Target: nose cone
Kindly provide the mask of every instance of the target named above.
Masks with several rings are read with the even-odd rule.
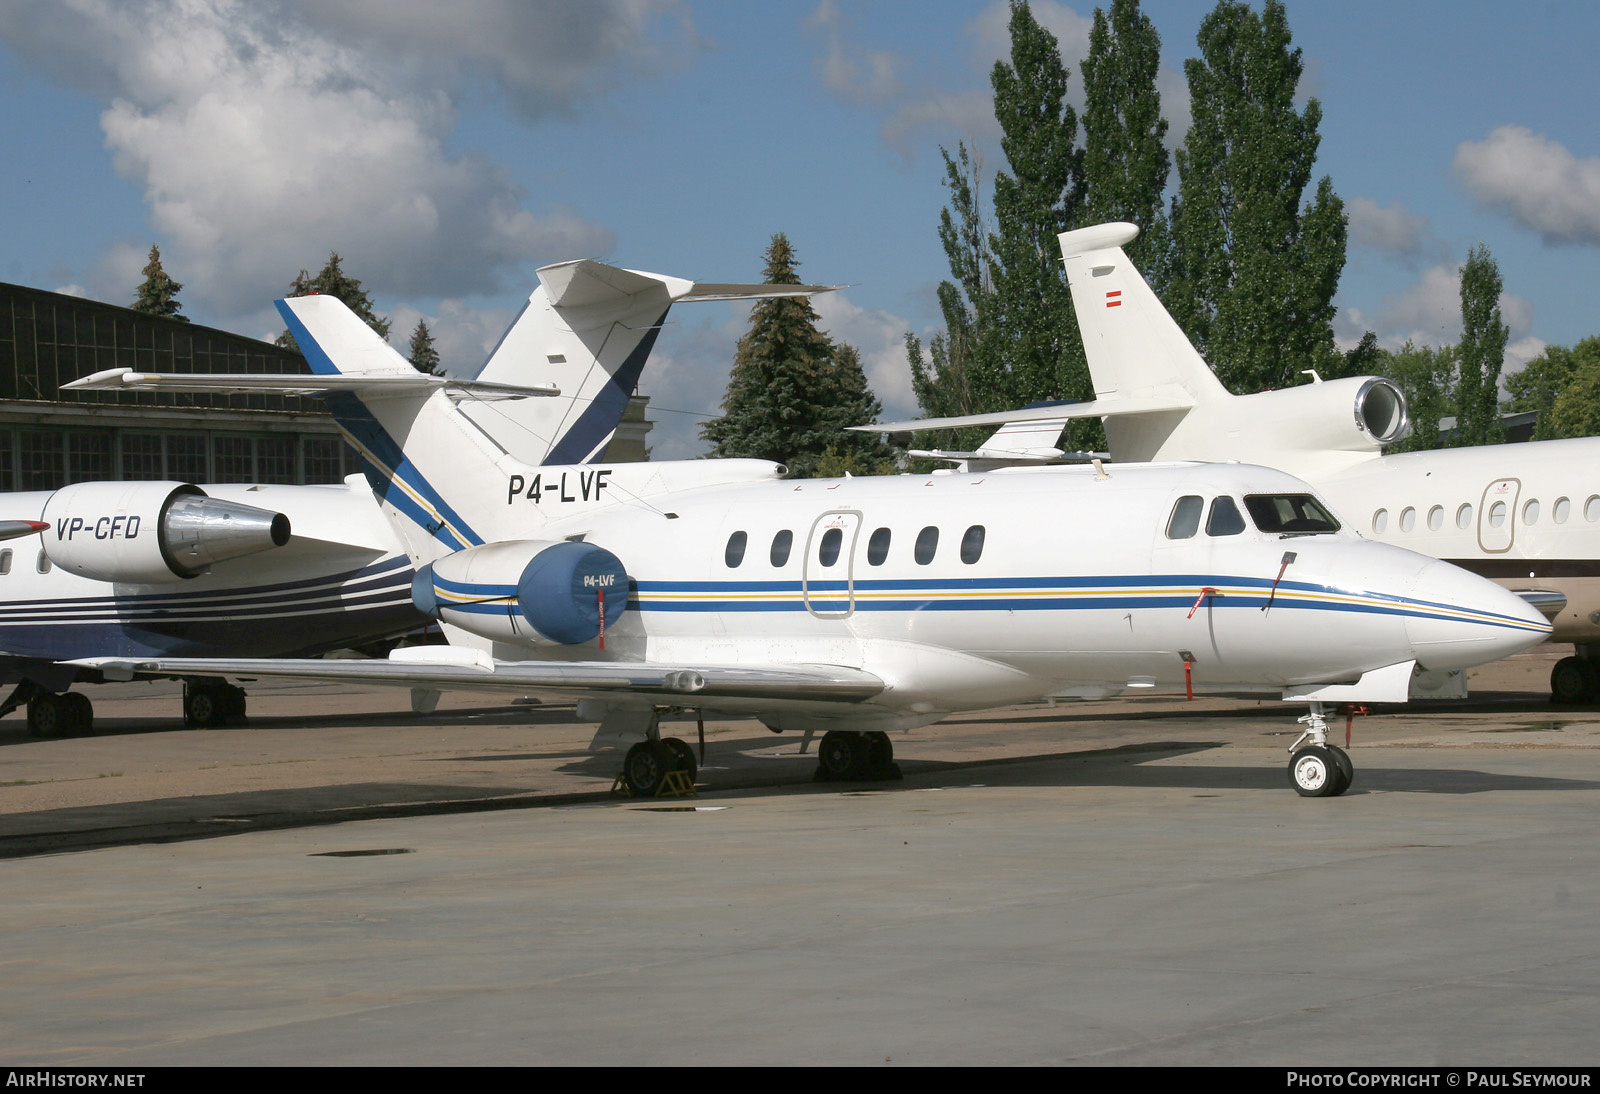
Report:
[[[1542,615],[1518,596],[1485,579],[1443,561],[1431,561],[1418,571],[1409,590],[1414,609],[1408,612],[1404,625],[1419,665],[1432,670],[1461,670],[1494,661],[1538,644],[1549,636],[1552,628]]]

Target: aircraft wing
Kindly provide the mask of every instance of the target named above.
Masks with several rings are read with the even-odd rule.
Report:
[[[851,427],[853,431],[884,433],[914,432],[920,430],[952,429],[981,426],[1002,426],[1010,423],[1189,410],[1195,405],[1193,398],[1179,390],[1171,394],[1050,405],[991,413],[882,423]]]
[[[305,395],[339,391],[354,392],[369,396],[441,388],[478,395],[512,397],[560,395],[559,388],[547,385],[514,385],[419,373],[410,375],[384,373],[339,375],[151,373],[121,368],[100,371],[62,385],[63,390],[149,390],[244,394],[264,392]]]
[[[582,697],[623,694],[653,697],[665,702],[696,706],[715,700],[795,700],[857,702],[878,694],[885,687],[879,678],[862,670],[830,665],[690,665],[618,661],[497,661],[477,649],[430,646],[400,649],[389,660],[363,659],[89,658],[68,663],[101,671],[108,680],[126,680],[141,676],[207,676],[260,679],[287,678],[337,682],[355,682],[411,688],[542,692]]]

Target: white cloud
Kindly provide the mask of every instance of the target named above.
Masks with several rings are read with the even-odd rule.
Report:
[[[1463,142],[1457,149],[1453,167],[1459,179],[1481,204],[1502,211],[1516,223],[1540,234],[1546,242],[1600,245],[1600,157],[1578,158],[1561,144],[1521,126],[1507,125],[1495,128],[1482,142]]]
[[[1367,197],[1357,195],[1346,204],[1350,238],[1353,242],[1393,255],[1407,265],[1417,264],[1424,260],[1439,261],[1448,256],[1448,247],[1432,233],[1426,217],[1414,214],[1403,204],[1382,206]]]
[[[687,15],[671,0],[613,0],[582,5],[486,0],[448,5],[350,0],[247,3],[242,0],[150,0],[134,5],[99,0],[0,9],[0,36],[48,69],[108,100],[101,121],[116,168],[142,188],[169,272],[183,282],[189,310],[236,315],[283,290],[298,269],[318,269],[334,249],[370,292],[416,296],[489,292],[525,278],[526,263],[611,250],[612,233],[566,208],[528,209],[529,197],[504,169],[482,154],[448,150],[466,74],[484,72],[527,115],[560,111],[603,85],[615,65],[641,70],[682,55],[681,42],[695,43]]]
[[[846,40],[848,25],[835,0],[823,0],[807,24],[820,31],[824,39],[824,51],[814,62],[815,71],[825,87],[847,99],[879,101],[892,97],[902,90],[896,73],[901,61],[892,52],[871,50]]]
[[[1382,347],[1396,351],[1408,341],[1418,345],[1442,346],[1457,343],[1461,337],[1460,272],[1456,265],[1437,265],[1424,270],[1417,282],[1406,290],[1383,300],[1372,316],[1355,308],[1341,308],[1335,320],[1336,338],[1341,348],[1350,349],[1366,329],[1374,330]],[[1534,313],[1533,303],[1522,297],[1502,292],[1498,303],[1509,333],[1505,369],[1516,368],[1540,351],[1528,349],[1541,342],[1530,334]]]
[[[813,303],[820,317],[819,326],[836,342],[848,343],[857,349],[870,387],[882,405],[884,414],[896,418],[913,417],[917,412],[904,345],[904,336],[910,325],[906,320],[887,311],[867,309],[853,303],[845,292],[839,291],[815,296]]]

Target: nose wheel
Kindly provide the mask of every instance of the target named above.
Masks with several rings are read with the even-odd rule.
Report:
[[[1298,720],[1307,727],[1290,749],[1291,755],[1287,773],[1290,785],[1303,797],[1330,797],[1344,794],[1353,782],[1353,764],[1344,750],[1327,742],[1327,728],[1321,703],[1312,703],[1311,712]]]

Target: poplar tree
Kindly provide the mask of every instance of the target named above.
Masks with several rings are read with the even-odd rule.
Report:
[[[724,416],[702,425],[701,436],[713,445],[710,455],[719,458],[759,458],[787,464],[791,478],[815,475],[824,456],[874,462],[888,453],[874,435],[843,433],[845,426],[869,424],[882,409],[869,390],[856,350],[835,343],[817,327],[819,317],[807,298],[791,297],[761,300],[752,310],[750,329],[740,341],[723,405]],[[796,260],[785,234],[775,235],[766,253],[765,282],[777,284],[800,284]]]
[[[1009,171],[997,171],[993,179],[995,232],[991,240],[995,352],[1009,379],[1001,398],[1010,406],[1038,400],[1092,397],[1092,390],[1055,237],[1077,223],[1083,197],[1083,150],[1077,146],[1078,115],[1065,101],[1069,76],[1054,35],[1038,24],[1026,3],[1012,2],[1009,26],[1011,45],[1010,61],[997,62],[991,74],[996,118]]]
[[[1320,104],[1313,98],[1299,111],[1293,101],[1303,68],[1300,49],[1293,48],[1283,3],[1267,0],[1260,15],[1239,0],[1222,0],[1203,22],[1198,37],[1202,57],[1185,62],[1193,122],[1177,159],[1180,181],[1173,212],[1174,266],[1168,282],[1168,306],[1224,383],[1237,394],[1290,385],[1301,371],[1333,358],[1332,303],[1345,257],[1346,222],[1342,204],[1326,175],[1317,183],[1314,197],[1302,206],[1302,196],[1311,181],[1319,142]]]
[[[1499,301],[1503,286],[1497,265],[1484,244],[1471,248],[1468,260],[1461,268],[1460,292],[1463,332],[1458,348],[1457,417],[1456,445],[1475,446],[1500,442],[1505,439],[1498,412],[1498,387],[1509,331],[1502,318]]]
[[[142,271],[145,280],[138,287],[132,310],[152,315],[175,319],[182,322],[190,322],[189,318],[180,314],[182,306],[176,298],[183,286],[168,275],[162,266],[158,246],[153,243],[148,255],[149,261]]]
[[[1538,415],[1532,439],[1539,440],[1568,436],[1588,436],[1590,432],[1564,432],[1557,427],[1556,407],[1560,404],[1567,404],[1562,417],[1568,426],[1581,429],[1575,409],[1576,398],[1568,393],[1593,386],[1591,378],[1600,379],[1600,336],[1589,336],[1570,348],[1549,344],[1540,355],[1529,361],[1523,369],[1506,377],[1505,386],[1510,396],[1508,410],[1515,413],[1533,412]]]
[[[419,318],[410,340],[408,358],[413,367],[422,372],[435,375],[441,374],[440,361],[431,333],[424,320]]]
[[[1165,211],[1171,157],[1165,145],[1168,123],[1162,116],[1156,81],[1159,72],[1161,40],[1150,19],[1140,11],[1138,0],[1113,0],[1109,12],[1096,8],[1088,53],[1081,70],[1085,93],[1083,171],[1084,203],[1079,223],[1086,225],[1125,220],[1141,227],[1141,235],[1126,248],[1130,258],[1159,293],[1164,282],[1171,237]]]

